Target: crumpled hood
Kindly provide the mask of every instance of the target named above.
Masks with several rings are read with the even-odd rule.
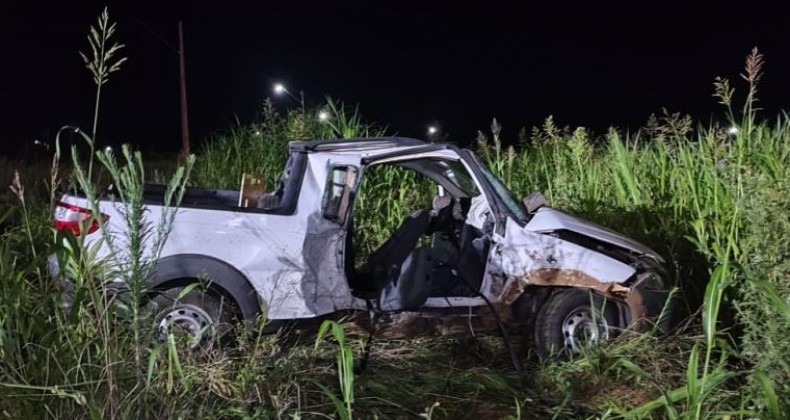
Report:
[[[574,232],[617,246],[650,256],[660,262],[664,262],[664,259],[657,253],[648,247],[640,243],[611,230],[586,220],[579,218],[549,207],[544,207],[539,209],[524,229],[536,232],[548,232],[560,230],[566,230]]]

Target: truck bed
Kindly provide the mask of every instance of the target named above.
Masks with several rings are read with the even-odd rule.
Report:
[[[189,207],[219,209],[238,209],[239,191],[235,190],[222,190],[197,187],[188,187],[185,192],[181,202],[180,207]],[[164,202],[164,194],[166,189],[166,185],[158,184],[145,184],[143,192],[143,197],[146,204],[155,205],[162,205]]]

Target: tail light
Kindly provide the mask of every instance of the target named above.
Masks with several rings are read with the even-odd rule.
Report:
[[[93,216],[93,212],[88,209],[59,201],[55,209],[54,228],[60,231],[70,231],[76,236],[83,234],[90,234],[98,230],[100,226],[98,219]],[[100,215],[102,222],[106,222],[110,217],[102,213]]]

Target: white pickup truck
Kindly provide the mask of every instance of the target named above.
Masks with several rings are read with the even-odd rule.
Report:
[[[388,138],[293,142],[289,144],[289,158],[277,190],[263,196],[254,207],[239,207],[239,191],[190,188],[186,191],[161,254],[146,285],[147,295],[156,306],[155,327],[161,335],[178,326],[195,345],[216,339],[219,323],[266,318],[270,322],[309,319],[351,309],[385,312],[449,313],[467,316],[491,303],[505,321],[531,326],[539,353],[578,352],[587,344],[614,336],[618,331],[658,317],[669,293],[660,255],[649,248],[612,231],[547,206],[534,195],[519,201],[471,152],[449,144],[429,144],[412,138]],[[355,232],[355,204],[365,172],[376,165],[390,165],[414,170],[437,186],[433,204],[403,215],[403,221],[390,238],[367,256],[354,255],[354,238],[365,232]],[[55,227],[85,233],[88,246],[103,235],[98,228],[74,229],[92,215],[85,197],[65,194],[55,211]],[[118,202],[107,196],[98,203],[107,233],[117,234],[125,229]],[[163,187],[146,186],[147,220],[157,223],[162,214]],[[103,249],[98,256],[116,260],[129,257]],[[209,286],[178,293],[196,281]],[[366,261],[364,270],[355,267],[354,261]]]

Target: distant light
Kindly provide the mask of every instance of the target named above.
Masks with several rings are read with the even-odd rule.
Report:
[[[41,141],[41,140],[36,139],[33,141],[33,145],[37,147],[40,147],[46,150],[49,150],[49,144],[46,143]]]
[[[739,131],[738,127],[734,126],[732,126],[727,129],[727,134],[731,135],[732,136],[737,135]]]
[[[106,146],[104,149],[105,152],[107,153],[111,153],[113,150],[114,149],[110,146]]]
[[[261,131],[257,130],[253,133],[257,136],[260,136],[261,135]]]
[[[317,116],[318,120],[324,122],[329,120],[330,116],[329,112],[324,110],[320,110],[322,111],[319,111]]]
[[[287,92],[287,90],[284,85],[280,83],[277,83],[273,85],[273,92],[278,95],[280,95],[286,92]]]
[[[437,126],[429,126],[427,130],[429,135],[435,135],[439,131]]]

